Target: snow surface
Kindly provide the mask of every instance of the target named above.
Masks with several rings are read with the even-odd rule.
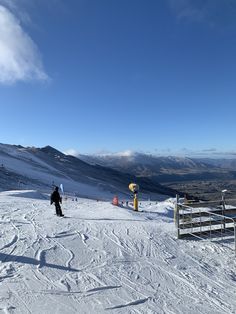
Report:
[[[79,198],[77,202],[70,199],[63,201],[64,218],[56,217],[54,206],[49,206],[49,196],[38,191],[9,191],[11,192],[0,192],[0,313],[118,313],[205,313],[236,313],[236,260],[232,249],[215,243],[192,240],[177,240],[173,218],[174,201],[170,199],[162,202],[142,202],[138,213],[129,208],[116,207],[107,202]]]

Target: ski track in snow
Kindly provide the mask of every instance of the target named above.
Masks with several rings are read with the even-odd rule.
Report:
[[[23,197],[11,196],[5,193],[0,193],[0,215],[1,219],[0,248],[0,313],[130,313],[187,314],[196,313],[211,314],[236,313],[236,261],[232,250],[215,243],[176,239],[173,219],[166,218],[165,211],[173,209],[169,202],[156,204],[142,203],[143,213],[136,213],[126,209],[115,207],[108,203],[82,199],[75,203],[71,201],[63,203],[63,211],[69,218],[59,218],[54,215],[55,208],[50,206],[48,200],[37,200]]]

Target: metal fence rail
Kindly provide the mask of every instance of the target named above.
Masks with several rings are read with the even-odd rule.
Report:
[[[223,242],[231,238],[234,243],[234,251],[236,256],[236,208],[231,206],[226,207],[225,201],[214,202],[213,206],[213,202],[209,202],[189,204],[184,204],[180,203],[178,195],[176,200],[175,215],[175,222],[177,229],[177,238],[185,238],[191,236],[203,240],[212,240],[219,239]],[[206,206],[209,204],[209,207]]]

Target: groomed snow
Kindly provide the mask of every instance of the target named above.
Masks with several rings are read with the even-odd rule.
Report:
[[[51,313],[145,313],[181,313],[201,313],[208,314],[236,313],[236,261],[233,250],[215,243],[190,240],[177,240],[173,219],[173,200],[169,199],[163,202],[142,202],[140,208],[143,212],[136,213],[130,209],[115,207],[108,202],[78,198],[78,202],[69,199],[63,203],[64,218],[57,217],[53,206],[49,205],[48,195],[35,191],[12,191],[0,193],[0,313]]]

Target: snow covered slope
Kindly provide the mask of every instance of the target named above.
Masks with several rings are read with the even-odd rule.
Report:
[[[129,208],[113,207],[111,203],[79,198],[77,203],[69,199],[63,203],[64,218],[56,217],[54,207],[49,205],[48,195],[35,191],[0,192],[0,223],[1,227],[0,238],[0,313],[32,313],[36,314],[67,313],[144,313],[171,313],[188,314],[192,313],[217,314],[236,312],[236,261],[233,250],[212,243],[189,240],[177,240],[173,220],[173,199],[160,202],[142,202],[139,213],[133,211]]]

